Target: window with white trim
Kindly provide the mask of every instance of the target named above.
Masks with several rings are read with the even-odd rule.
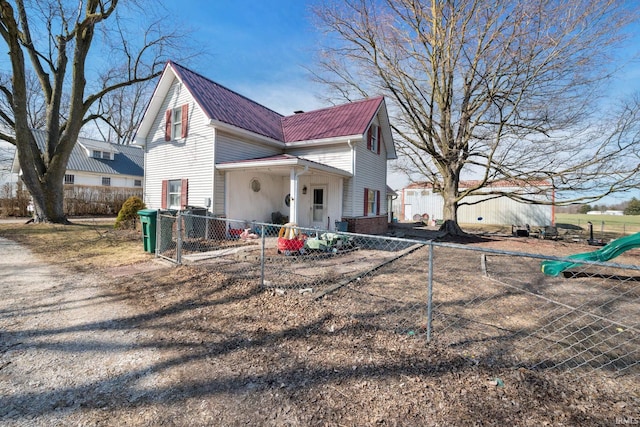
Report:
[[[371,127],[371,135],[369,147],[370,151],[377,153],[379,152],[378,146],[379,142],[378,138],[379,134],[379,128],[376,124],[372,124]]]
[[[102,185],[105,186],[110,186],[111,184],[111,178],[109,177],[102,177]]]
[[[178,108],[174,108],[172,111],[172,139],[177,139],[182,137],[182,107]]]
[[[137,187],[141,187],[142,185],[142,180],[138,179],[135,179],[134,182],[134,186]]]
[[[167,203],[167,207],[170,209],[180,209],[181,207],[182,182],[183,180],[168,180]]]
[[[97,158],[98,159],[102,158],[102,152],[98,150],[93,150],[92,155],[93,158]]]
[[[65,174],[64,179],[64,184],[70,184],[70,185],[74,184],[75,176],[72,174]]]
[[[106,151],[105,151],[103,152],[102,153],[102,159],[112,160],[111,159],[111,153]]]
[[[376,215],[377,211],[377,202],[376,191],[371,189],[368,189],[367,206],[367,212],[369,216],[371,216]]]

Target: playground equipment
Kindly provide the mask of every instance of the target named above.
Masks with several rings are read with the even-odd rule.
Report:
[[[563,261],[547,260],[541,262],[541,270],[546,275],[553,276],[557,276],[564,270],[581,265],[581,261],[588,261],[605,262],[614,258],[631,249],[640,248],[640,232],[632,235],[627,236],[617,239],[597,250],[592,252],[574,254],[567,257],[576,260],[576,262],[568,261]]]
[[[280,229],[277,242],[278,253],[283,253],[286,255],[290,255],[302,252],[305,242],[305,236],[300,231],[296,223],[286,223]]]

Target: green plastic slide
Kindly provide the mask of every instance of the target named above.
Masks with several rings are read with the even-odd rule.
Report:
[[[567,258],[585,261],[590,261],[605,262],[614,258],[631,249],[640,247],[640,232],[632,235],[626,236],[615,240],[598,250],[591,252],[574,254],[567,257]],[[581,262],[559,261],[548,260],[541,262],[542,272],[546,275],[553,276],[557,276],[564,270],[581,265]]]

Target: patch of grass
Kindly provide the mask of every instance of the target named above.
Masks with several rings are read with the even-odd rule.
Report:
[[[640,232],[640,216],[604,215],[570,214],[556,213],[556,223],[568,224],[579,227],[586,231],[588,228],[588,222],[592,222],[595,235],[602,233],[621,236]]]
[[[0,236],[17,242],[28,248],[42,259],[53,264],[60,264],[80,270],[114,267],[132,264],[150,259],[154,256],[143,251],[142,239],[139,231],[129,230],[115,230],[111,221],[104,221],[88,223],[79,221],[71,225],[39,224],[0,224]]]

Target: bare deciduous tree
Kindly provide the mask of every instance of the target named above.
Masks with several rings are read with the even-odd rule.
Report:
[[[36,222],[67,223],[63,208],[63,178],[71,151],[83,126],[99,118],[103,111],[96,106],[105,96],[133,85],[149,81],[158,75],[170,55],[179,51],[177,44],[185,40],[175,31],[170,30],[170,20],[153,19],[153,11],[160,9],[158,5],[146,8],[134,1],[103,0],[51,1],[0,0],[0,35],[6,45],[11,66],[11,85],[0,81],[0,89],[12,110],[1,118],[14,132],[0,132],[0,138],[15,145],[22,173],[22,180],[33,198]],[[35,123],[30,118],[30,98],[37,96],[44,106],[45,147],[41,149],[34,139],[31,129]],[[39,89],[33,94],[29,77],[31,69],[37,78]]]
[[[624,29],[638,16],[635,6],[615,0],[578,0],[570,2],[541,0],[347,0],[335,3],[328,0],[315,10],[320,26],[332,37],[320,57],[317,79],[334,89],[333,95],[348,99],[382,93],[389,99],[392,122],[405,171],[415,179],[429,182],[442,193],[444,200],[444,230],[454,234],[461,233],[457,220],[457,209],[464,197],[473,194],[499,180],[529,183],[544,180],[553,184],[557,194],[587,202],[635,185],[638,178],[637,156],[631,163],[627,158],[638,142],[634,129],[639,104],[632,102],[617,110],[603,108],[602,88],[615,69],[614,60]],[[463,175],[476,176],[477,185],[460,190],[459,183]],[[530,194],[504,194],[525,201],[533,201]]]
[[[121,144],[128,144],[131,142],[144,113],[153,88],[152,82],[146,82],[138,85],[125,87],[110,93],[99,101],[96,111],[98,112],[96,122],[96,128],[104,140]]]

